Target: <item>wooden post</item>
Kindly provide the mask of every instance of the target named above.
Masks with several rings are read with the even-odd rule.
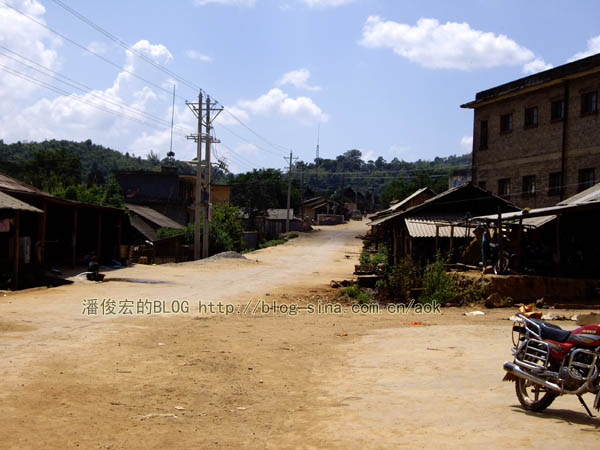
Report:
[[[77,240],[78,218],[78,208],[74,206],[73,213],[72,238],[71,248],[72,252],[71,257],[71,263],[73,269],[76,264],[76,254]]]
[[[100,262],[102,246],[102,211],[98,209],[98,229],[97,246],[97,250],[96,255],[97,253],[98,262]]]
[[[453,223],[450,227],[450,239],[449,250],[451,254],[453,250],[454,226]]]
[[[393,256],[392,254],[393,259],[393,263],[394,265],[398,264],[398,253],[399,251],[398,232],[397,228],[394,226],[392,227],[393,237]]]
[[[518,255],[518,258],[519,270],[523,270],[524,263],[523,252],[522,253],[523,245],[523,221],[521,217],[519,220],[518,241],[518,243],[516,251]]]
[[[15,290],[18,289],[19,283],[19,270],[20,244],[20,211],[16,209],[15,213],[14,224],[15,228],[14,239],[14,272],[13,285]]]
[[[436,228],[435,243],[435,252],[437,253],[439,249],[439,225],[436,224]]]
[[[497,230],[496,237],[497,235],[498,255],[499,260],[500,260],[502,253],[503,242],[502,235],[502,217],[500,208],[498,208]]]
[[[43,213],[37,216],[38,231],[37,234],[37,242],[34,247],[35,259],[36,264],[42,265],[44,261],[45,241],[46,216],[47,210],[46,201],[44,200],[42,204]]]
[[[559,214],[556,219],[556,242],[557,264],[557,274],[560,275],[562,270],[561,257],[561,250],[560,229],[560,223],[561,215]]]
[[[118,233],[117,240],[117,260],[120,260],[121,249],[122,243],[122,213],[117,213],[119,214],[117,222]]]

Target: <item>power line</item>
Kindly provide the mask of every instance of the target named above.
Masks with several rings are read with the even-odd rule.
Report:
[[[107,108],[92,102],[87,101],[80,97],[76,96],[71,93],[53,85],[37,79],[18,71],[12,69],[0,64],[0,69],[12,75],[39,86],[50,90],[64,96],[110,114],[119,116],[119,117],[134,121],[163,132],[165,128],[161,128],[154,124],[132,116],[123,113],[119,111]]]
[[[14,61],[45,76],[54,77],[58,81],[71,87],[77,90],[106,102],[144,116],[148,119],[158,122],[164,125],[171,125],[168,121],[135,107],[131,106],[108,95],[102,91],[98,91],[90,87],[71,78],[61,74],[28,58],[1,45],[0,49],[7,51],[39,67],[37,68],[9,55],[4,52],[0,51],[1,55]],[[177,127],[183,130],[183,128]]]
[[[205,95],[209,95],[201,87],[179,75],[148,57],[134,48],[129,44],[123,41],[110,32],[93,21],[69,6],[60,0],[51,0],[56,4],[70,13],[74,16],[119,45],[142,59],[154,67],[181,82],[187,86],[193,89],[202,91]],[[216,101],[221,104],[226,112],[241,125],[261,140],[279,151],[279,155],[283,154],[282,149],[287,152],[288,148],[272,142],[251,128],[232,112],[230,108],[224,106],[224,104],[212,96],[211,97]]]
[[[51,0],[56,4],[70,13],[74,16],[99,32],[125,49],[131,52],[153,66],[186,85],[195,90],[200,90],[201,88],[192,82],[187,80],[158,63],[157,63],[127,43],[123,41],[111,33],[69,6],[60,0]]]
[[[72,39],[30,16],[17,8],[1,0],[0,3],[1,4],[11,9],[35,23],[60,37],[86,52],[94,56],[115,67],[121,71],[129,74],[142,81],[151,85],[156,88],[165,92],[171,95],[171,91],[136,74],[136,73],[125,68],[105,57],[89,49],[85,46],[77,42]],[[181,100],[185,100],[184,98],[178,96]]]

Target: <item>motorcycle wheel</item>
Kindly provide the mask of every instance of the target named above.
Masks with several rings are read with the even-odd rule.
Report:
[[[523,407],[527,410],[539,412],[542,411],[552,404],[557,395],[556,393],[522,378],[518,378],[515,384],[517,398]]]
[[[500,275],[506,273],[508,269],[510,257],[508,253],[504,252],[502,252],[498,257],[494,265],[494,272],[496,275]]]

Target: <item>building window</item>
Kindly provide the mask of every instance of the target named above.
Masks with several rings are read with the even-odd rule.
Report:
[[[508,132],[512,131],[512,124],[513,120],[512,114],[505,114],[500,116],[500,131],[503,132]]]
[[[562,192],[563,186],[563,178],[561,172],[556,172],[554,173],[550,173],[549,178],[549,188],[548,195],[558,195]]]
[[[482,189],[486,190],[486,181],[479,181],[478,186]]]
[[[579,183],[578,188],[580,192],[594,185],[595,183],[595,172],[594,168],[588,168],[584,169],[579,169]]]
[[[479,148],[480,150],[487,149],[488,147],[488,121],[483,119],[480,123],[480,143]]]
[[[506,196],[510,196],[511,192],[510,180],[511,179],[508,178],[504,179],[500,179],[498,182],[498,195],[506,197]]]
[[[527,176],[523,176],[522,195],[527,196],[535,195],[536,191],[536,179],[535,175],[531,175]]]
[[[526,107],[524,116],[525,116],[524,124],[526,128],[529,127],[536,127],[538,124],[538,108],[536,107],[530,107],[532,108],[527,108]]]
[[[593,91],[595,92],[590,92],[582,94],[581,99],[581,114],[591,114],[597,112],[597,91]]]
[[[558,101],[553,101],[551,104],[551,120],[560,120],[564,119],[565,115],[565,104],[564,100],[556,100]]]

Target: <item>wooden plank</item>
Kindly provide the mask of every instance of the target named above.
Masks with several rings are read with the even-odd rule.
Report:
[[[98,259],[98,262],[100,262],[102,246],[102,211],[98,209],[98,227],[97,246],[97,250],[96,254]]]
[[[74,269],[76,262],[76,255],[77,241],[78,219],[78,209],[76,206],[73,210],[73,216],[72,237],[71,248],[72,252],[71,259],[71,264]]]
[[[14,289],[18,289],[19,283],[19,276],[20,254],[20,241],[20,211],[16,209],[14,224],[15,228],[14,239],[14,274],[13,283]]]

